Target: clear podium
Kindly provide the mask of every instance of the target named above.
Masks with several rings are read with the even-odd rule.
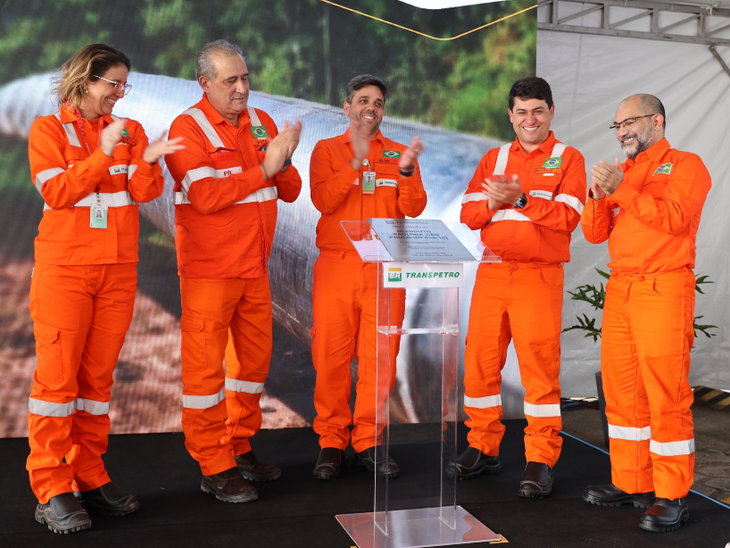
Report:
[[[382,445],[388,456],[397,453],[403,476],[416,473],[409,470],[408,459],[400,462],[407,445],[408,456],[418,459],[418,482],[374,474],[374,512],[336,515],[337,519],[359,548],[416,548],[498,541],[502,539],[456,503],[457,480],[444,475],[445,465],[457,458],[458,378],[460,320],[459,293],[465,278],[465,264],[500,261],[466,225],[416,219],[371,219],[367,221],[342,221],[342,226],[364,263],[373,263],[373,275],[377,275],[376,346],[375,445]],[[413,425],[412,402],[418,398],[420,407],[428,409],[428,420]],[[405,383],[401,375],[404,369],[415,382]],[[393,392],[394,383],[399,383],[397,394]],[[431,366],[421,366],[426,360]]]

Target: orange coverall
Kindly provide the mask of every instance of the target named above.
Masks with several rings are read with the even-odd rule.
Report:
[[[586,188],[584,159],[579,152],[558,142],[551,131],[547,139],[528,155],[517,140],[503,147],[490,150],[480,162],[466,192],[462,205],[461,220],[474,230],[480,229],[482,242],[502,259],[503,263],[479,265],[472,297],[465,355],[465,410],[468,415],[468,443],[488,455],[497,455],[504,432],[501,398],[501,375],[509,342],[513,339],[518,358],[522,382],[526,390],[524,408],[528,424],[525,430],[526,461],[545,463],[552,468],[557,461],[562,447],[559,379],[563,284],[563,263],[570,260],[569,248],[571,233],[578,224],[585,200]],[[481,186],[485,179],[499,174],[518,175],[528,202],[522,210],[504,204],[498,211],[490,210]],[[503,168],[497,168],[501,149],[508,155]]]
[[[162,193],[164,183],[159,165],[149,165],[141,158],[148,141],[142,127],[135,121],[127,120],[124,135],[110,158],[98,146],[99,131],[116,118],[110,115],[90,122],[82,119],[84,132],[80,131],[75,111],[68,105],[55,114],[38,118],[32,125],[29,138],[29,159],[32,178],[44,201],[44,212],[35,243],[35,266],[31,284],[30,307],[36,341],[37,365],[29,401],[29,437],[30,453],[27,462],[31,486],[40,504],[61,493],[92,490],[110,481],[101,458],[107,448],[110,423],[108,414],[114,368],[132,318],[137,279],[139,218],[137,202],[151,201]],[[90,206],[97,203],[97,192],[101,203],[107,206],[107,229],[90,228]]]
[[[377,278],[377,264],[363,263],[340,225],[340,221],[364,221],[370,218],[392,218],[417,217],[425,208],[427,200],[417,163],[413,175],[403,178],[398,171],[399,154],[408,148],[384,137],[380,131],[371,142],[368,157],[369,169],[376,172],[377,181],[374,193],[362,193],[362,173],[351,168],[350,130],[346,134],[318,142],[313,152],[310,167],[311,198],[315,206],[322,214],[317,226],[316,244],[320,251],[313,273],[313,312],[312,349],[313,363],[317,373],[314,400],[317,415],[312,425],[320,438],[320,448],[332,447],[344,450],[350,440],[349,426],[353,424],[352,445],[356,453],[377,445],[383,424],[375,433],[376,413],[376,394]],[[402,325],[405,311],[405,291],[390,290],[390,325]],[[355,354],[358,360],[358,376],[354,417],[349,406],[351,385],[350,364]],[[389,344],[390,358],[388,389],[392,389],[395,377],[395,364],[399,343],[395,340]],[[381,293],[381,306],[388,302]]]
[[[188,450],[199,463],[204,475],[216,474],[236,466],[234,456],[250,451],[249,439],[261,426],[260,397],[269,368],[272,348],[272,317],[268,264],[277,218],[277,198],[293,203],[301,189],[301,178],[293,166],[265,181],[259,165],[263,161],[267,144],[278,132],[273,120],[263,111],[251,108],[241,114],[239,127],[233,126],[214,109],[204,95],[201,101],[176,118],[170,129],[170,138],[183,137],[186,148],[166,160],[175,182],[176,242],[182,301],[182,376],[184,385],[182,423]],[[223,367],[229,329],[238,360]]]
[[[686,496],[694,480],[694,441],[691,408],[693,394],[688,381],[690,354],[694,339],[693,327],[695,295],[695,242],[702,209],[711,185],[710,175],[698,155],[672,149],[665,138],[623,165],[624,179],[613,194],[597,201],[590,197],[581,219],[583,232],[588,241],[598,244],[608,239],[611,274],[606,290],[602,329],[601,361],[609,434],[613,484],[629,493],[656,492],[657,497],[674,499]]]

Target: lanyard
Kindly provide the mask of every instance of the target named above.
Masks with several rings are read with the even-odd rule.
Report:
[[[75,115],[78,127],[88,154],[91,156],[91,152],[85,127],[84,121],[79,110],[74,108],[73,112]],[[103,117],[99,117],[99,125],[97,133],[97,149],[100,145],[101,139],[101,133],[103,129]],[[100,184],[98,182],[95,190],[96,194],[97,204],[101,206],[100,191]]]

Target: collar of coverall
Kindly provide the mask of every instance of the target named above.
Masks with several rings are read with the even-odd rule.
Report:
[[[209,121],[213,124],[219,124],[224,123],[234,127],[237,131],[250,125],[251,123],[248,109],[245,109],[240,115],[238,128],[236,128],[227,120],[212,106],[204,92],[202,99],[197,106],[204,112]]]
[[[349,127],[343,135],[342,134],[343,141],[344,143],[349,144],[351,141],[351,133]],[[382,143],[384,143],[384,138],[380,129],[379,129],[376,135],[372,140],[378,140]]]
[[[653,145],[648,149],[638,154],[636,159],[627,159],[625,164],[629,166],[645,161],[660,162],[664,155],[670,150],[671,146],[665,137]]]
[[[551,130],[548,135],[546,139],[535,149],[548,155],[550,155],[555,144],[557,140],[554,135],[553,131]],[[511,152],[522,152],[525,156],[528,154],[524,149],[520,143],[518,138],[516,137],[511,146],[510,149]]]
[[[60,109],[60,114],[61,118],[60,122],[63,124],[68,123],[72,123],[77,121],[76,110],[70,103],[65,103]],[[107,125],[112,124],[114,120],[111,115],[104,115],[98,118],[104,120],[106,126]]]

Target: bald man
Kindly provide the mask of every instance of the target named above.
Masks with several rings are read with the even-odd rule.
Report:
[[[611,126],[627,159],[623,164],[603,161],[593,166],[589,198],[580,220],[585,238],[595,244],[608,240],[611,274],[606,290],[602,331],[601,365],[609,430],[612,484],[587,487],[583,500],[601,506],[631,505],[648,509],[639,520],[639,528],[656,532],[674,531],[690,516],[685,498],[694,480],[694,440],[691,408],[693,394],[688,381],[694,321],[696,236],[704,203],[711,185],[709,173],[698,155],[672,149],[665,137],[666,118],[663,104],[652,95],[634,95],[622,101]]]

